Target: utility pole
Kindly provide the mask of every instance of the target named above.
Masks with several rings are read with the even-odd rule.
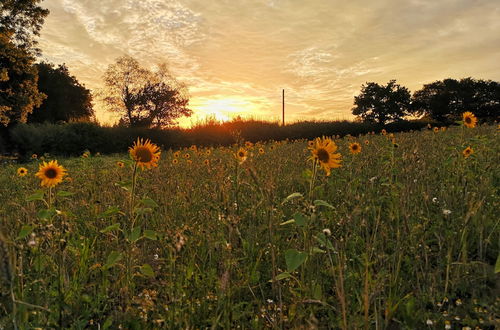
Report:
[[[283,88],[282,93],[282,126],[285,126],[285,91]]]

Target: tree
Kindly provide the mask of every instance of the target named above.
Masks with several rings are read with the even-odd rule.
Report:
[[[480,118],[497,118],[500,113],[500,83],[489,80],[477,80],[470,78],[466,78],[458,80],[448,78],[441,81],[437,81],[424,85],[422,89],[415,92],[412,98],[412,107],[415,113],[427,116],[438,121],[453,120],[460,117],[463,112],[470,111]]]
[[[4,126],[18,122],[26,122],[28,114],[33,110],[33,108],[39,106],[45,97],[45,95],[39,92],[37,86],[38,77],[36,68],[33,64],[33,57],[24,49],[14,45],[9,34],[4,33],[0,33],[0,123]]]
[[[366,121],[377,122],[381,124],[391,121],[400,120],[405,116],[410,114],[410,104],[411,96],[408,89],[397,84],[395,80],[391,80],[385,86],[372,82],[367,82],[366,85],[362,85],[360,95],[356,96],[354,102],[355,107],[352,109],[352,113]]]
[[[92,106],[92,97],[91,92],[78,82],[76,78],[69,73],[68,69],[64,64],[57,67],[48,63],[43,62],[36,65],[38,72],[38,87],[39,91],[47,95],[47,97],[40,106],[34,109],[32,114],[28,118],[28,122],[38,122],[79,121],[83,120],[88,121],[95,115]]]
[[[0,0],[0,123],[3,127],[18,122],[25,122],[29,113],[42,102],[44,95],[37,90],[37,71],[34,65],[34,55],[38,52],[34,47],[36,43],[35,36],[39,35],[40,30],[48,11],[36,5],[42,0]]]
[[[137,60],[129,56],[124,56],[117,59],[116,63],[109,66],[104,75],[105,89],[101,91],[102,99],[109,110],[121,113],[120,123],[127,126],[158,127],[174,124],[177,119],[182,116],[190,116],[193,112],[187,106],[189,101],[186,86],[176,81],[168,71],[164,63],[154,72],[141,67]]]
[[[0,33],[6,33],[11,35],[15,44],[20,47],[28,51],[37,51],[33,48],[36,44],[35,36],[39,36],[39,32],[44,22],[45,17],[49,14],[49,10],[42,8],[37,4],[43,1],[41,0],[0,0]]]

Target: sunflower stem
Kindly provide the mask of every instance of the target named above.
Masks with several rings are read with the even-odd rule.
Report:
[[[132,184],[130,196],[129,201],[129,205],[130,211],[129,209],[129,214],[131,221],[131,228],[130,228],[132,231],[135,221],[134,212],[135,194],[137,175],[137,166],[138,168],[137,162],[134,162],[133,174],[132,179]]]

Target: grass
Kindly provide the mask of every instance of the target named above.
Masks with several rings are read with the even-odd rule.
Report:
[[[182,150],[176,159],[173,150],[164,150],[158,168],[139,172],[131,199],[133,165],[127,154],[57,159],[68,171],[70,177],[52,191],[54,199],[46,206],[48,189],[39,192],[38,160],[23,165],[30,173],[22,178],[15,173],[20,165],[6,164],[0,167],[1,276],[0,327],[38,328],[122,328],[126,329],[165,328],[367,328],[406,329],[479,327],[484,330],[498,328],[499,292],[495,266],[499,253],[499,142],[497,126],[482,126],[471,129],[459,127],[437,132],[427,130],[393,135],[369,135],[336,140],[344,164],[328,177],[313,168],[306,140],[272,142],[250,146],[248,159],[240,164],[234,155],[239,146],[209,149]],[[356,155],[349,154],[349,143],[360,142],[363,151]],[[466,159],[461,152],[469,145],[475,152]],[[117,160],[126,163],[124,168],[117,166]]]

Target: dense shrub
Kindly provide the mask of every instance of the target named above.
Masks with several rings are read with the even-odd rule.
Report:
[[[318,121],[308,121],[282,126],[277,123],[254,120],[244,120],[239,119],[224,123],[210,122],[196,125],[190,129],[173,128],[164,130],[140,128],[112,127],[102,127],[92,123],[42,124],[18,124],[10,130],[11,150],[16,151],[25,156],[35,153],[39,155],[46,153],[57,155],[78,155],[87,150],[93,153],[98,152],[104,154],[123,152],[139,137],[149,138],[164,149],[186,147],[194,144],[207,146],[228,145],[236,142],[240,139],[254,142],[258,141],[292,139],[311,139],[318,136],[340,136],[365,134],[372,131],[378,132],[383,128],[390,132],[417,130],[427,125],[427,121],[400,121],[383,126],[372,123],[341,121],[330,122]]]

